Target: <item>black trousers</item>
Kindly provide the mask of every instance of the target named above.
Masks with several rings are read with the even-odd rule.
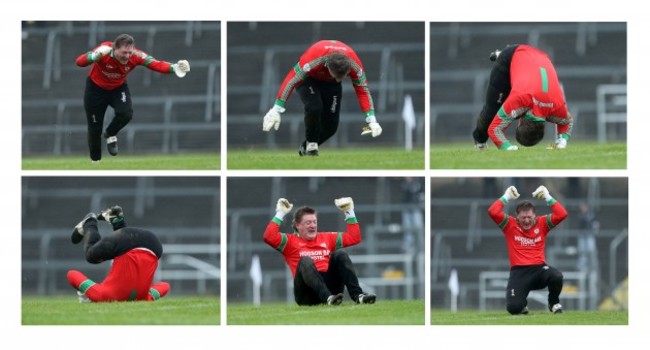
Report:
[[[336,133],[338,127],[342,94],[342,87],[341,83],[335,82],[326,82],[308,78],[296,89],[304,105],[304,111],[305,133],[306,139],[303,145],[307,142],[317,142],[319,145],[323,143]]]
[[[562,290],[563,282],[563,275],[559,270],[547,265],[529,265],[525,266],[516,266],[511,268],[506,293],[506,301],[507,311],[511,314],[519,314],[527,305],[527,296],[531,290],[538,290],[548,287],[548,304],[551,306],[559,302],[559,296]]]
[[[139,228],[129,227],[122,227],[103,237],[99,233],[97,220],[88,220],[83,227],[85,235],[84,251],[87,262],[94,264],[113,259],[135,248],[145,248],[150,250],[159,258],[162,256],[163,250],[162,244],[158,238],[153,232]]]
[[[497,113],[510,93],[511,89],[510,74],[510,64],[515,51],[518,45],[514,45],[505,47],[495,62],[492,68],[486,92],[484,104],[478,118],[476,127],[473,132],[473,137],[476,143],[485,143],[488,139],[488,128]]]
[[[356,301],[362,292],[354,267],[347,253],[343,251],[336,251],[330,255],[329,267],[326,272],[318,272],[312,259],[308,257],[302,257],[298,264],[294,281],[294,294],[295,300],[298,305],[315,305],[325,303],[330,295],[334,295],[342,292],[346,286],[350,297]]]
[[[106,136],[114,136],[131,121],[133,114],[131,96],[127,82],[113,90],[105,90],[97,85],[88,77],[86,81],[86,85],[84,95],[84,106],[86,114],[88,129],[88,143],[91,160],[100,160],[102,156],[102,136],[105,111],[110,106],[114,109],[115,115],[111,122],[106,129]]]

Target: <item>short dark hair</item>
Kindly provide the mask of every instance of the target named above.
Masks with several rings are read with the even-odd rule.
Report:
[[[342,53],[338,52],[333,52],[328,55],[326,63],[327,67],[338,77],[342,77],[348,74],[351,68],[352,64],[350,58]]]
[[[303,216],[307,214],[312,214],[316,215],[316,210],[310,207],[304,206],[299,208],[298,208],[294,214],[294,216],[292,222],[292,226],[295,230],[297,224],[302,221]]]
[[[125,46],[130,46],[135,44],[135,40],[134,39],[131,35],[126,34],[122,34],[117,37],[116,38],[113,43],[113,48],[118,49]]]
[[[542,140],[544,136],[545,126],[545,122],[532,121],[524,117],[522,117],[516,130],[516,139],[518,142],[520,144],[527,147],[533,146],[537,144]]]
[[[525,200],[523,201],[521,201],[516,207],[516,214],[518,214],[522,211],[532,210],[534,214],[535,212],[536,214],[536,209],[533,203],[529,201]]]

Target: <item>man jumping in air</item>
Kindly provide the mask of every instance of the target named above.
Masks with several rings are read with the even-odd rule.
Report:
[[[141,65],[160,73],[174,73],[182,79],[190,70],[190,66],[187,60],[180,60],[175,64],[157,60],[143,51],[136,49],[133,37],[127,34],[121,34],[112,42],[103,42],[92,50],[79,56],[76,60],[76,65],[80,67],[92,66],[87,79],[84,96],[84,105],[88,127],[88,143],[91,161],[95,164],[102,159],[101,138],[106,139],[108,153],[115,157],[118,153],[117,133],[131,121],[133,114],[131,94],[125,77],[137,67]],[[103,132],[104,115],[109,105],[114,109],[115,115],[108,127]]]

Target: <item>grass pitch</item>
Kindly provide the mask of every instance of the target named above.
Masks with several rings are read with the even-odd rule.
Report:
[[[553,314],[545,310],[531,310],[528,315],[510,315],[506,310],[495,312],[461,311],[455,313],[445,310],[431,310],[431,325],[628,325],[628,312],[618,311],[574,311],[568,310],[561,314]]]
[[[522,147],[517,151],[513,152],[497,150],[493,144],[489,144],[487,151],[477,151],[471,143],[457,144],[432,144],[430,150],[430,168],[435,169],[627,169],[627,148],[625,143],[609,143],[603,144],[579,142],[569,142],[568,148],[562,150],[556,149],[546,149],[546,144],[528,148]]]
[[[23,170],[218,170],[220,167],[220,156],[216,154],[189,154],[167,155],[130,155],[126,154],[113,157],[109,155],[105,155],[100,163],[93,164],[87,156],[77,156],[23,157],[22,162],[22,166]]]
[[[258,307],[248,304],[229,304],[227,310],[227,325],[358,325],[424,325],[424,300],[401,301],[391,300],[387,301],[379,300],[376,304],[364,305],[358,305],[348,300],[338,306],[319,305],[309,307],[283,303],[263,304]]]
[[[397,170],[404,169],[424,169],[424,150],[407,151],[399,148],[354,148],[342,149],[323,147],[320,152],[318,157],[300,157],[296,149],[264,150],[228,150],[228,169],[246,170],[255,169],[336,169],[356,170],[375,169],[393,169]]]
[[[218,325],[220,321],[220,304],[218,296],[189,298],[166,297],[154,302],[143,302],[79,303],[76,295],[65,297],[22,297],[22,325],[29,325]]]

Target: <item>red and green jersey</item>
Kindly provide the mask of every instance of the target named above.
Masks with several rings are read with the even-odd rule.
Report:
[[[372,97],[369,90],[365,72],[361,61],[353,49],[347,45],[339,41],[333,40],[323,40],[314,44],[303,53],[298,62],[287,74],[278,91],[275,104],[284,107],[286,102],[289,98],[296,87],[300,85],[307,77],[318,80],[335,82],[336,81],[330,74],[326,66],[327,55],[334,52],[338,52],[343,54],[352,60],[352,66],[349,76],[352,80],[352,84],[362,111],[368,116],[374,116],[374,107]]]
[[[548,121],[558,125],[558,134],[568,139],[571,133],[573,125],[573,119],[567,108],[563,92],[554,67],[548,56],[538,49],[527,45],[518,45],[513,55],[510,65],[510,73],[511,91],[488,128],[488,134],[497,147],[503,149],[509,147],[510,143],[503,132],[515,119],[522,117],[541,122]]]
[[[268,225],[264,233],[264,241],[272,247],[282,253],[294,277],[299,260],[304,256],[309,257],[313,260],[318,271],[324,272],[328,270],[330,255],[333,251],[346,247],[355,245],[361,242],[361,234],[359,225],[355,217],[347,219],[347,228],[346,232],[318,232],[315,239],[311,241],[306,240],[293,233],[281,233],[280,230],[281,219],[274,218]]]
[[[92,54],[96,48],[88,52],[79,56],[76,60],[77,66],[84,67],[94,64],[89,74],[91,80],[97,85],[106,90],[112,90],[124,84],[127,76],[136,67],[141,65],[158,72],[163,73],[172,73],[173,69],[171,63],[157,60],[143,51],[136,49],[128,62],[125,64],[120,63],[113,55],[112,49],[110,54],[102,56],[97,61],[93,61]],[[103,42],[98,46],[107,46],[112,47],[112,42]]]
[[[506,200],[500,199],[494,202],[488,209],[488,213],[491,218],[502,230],[505,236],[509,255],[510,267],[519,266],[545,264],[545,242],[549,231],[563,221],[568,215],[566,209],[558,202],[554,199],[549,203],[552,213],[548,215],[541,216],[536,218],[536,223],[528,230],[523,229],[518,223],[515,217],[507,215],[503,210]]]

